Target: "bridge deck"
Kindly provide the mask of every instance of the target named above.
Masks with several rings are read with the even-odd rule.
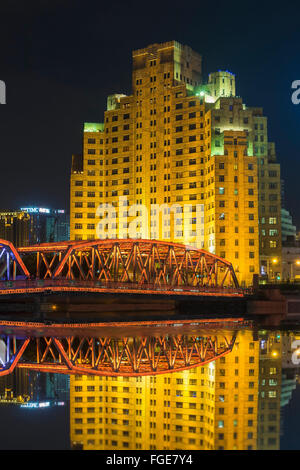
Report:
[[[132,283],[89,281],[60,279],[52,280],[34,280],[8,281],[0,282],[0,295],[27,294],[49,292],[67,292],[90,293],[113,293],[160,295],[198,296],[231,297],[243,297],[251,293],[251,289],[245,289],[237,287],[229,287],[197,286],[193,287],[189,286],[175,286],[146,284]]]
[[[129,293],[175,294],[183,292],[187,295],[198,295],[202,293],[206,295],[240,295],[244,293],[239,288],[239,284],[232,265],[229,261],[204,250],[175,243],[152,240],[115,239],[95,240],[87,240],[79,242],[70,241],[23,247],[17,249],[9,242],[0,239],[0,283],[4,281],[12,281],[16,282],[20,279],[31,281],[35,280],[38,284],[16,284],[0,286],[1,292],[10,287],[16,294],[18,288],[21,293],[28,292],[31,288],[38,289],[47,285],[39,284],[39,280],[50,281],[50,288],[72,289],[72,280],[80,281],[76,285],[76,289],[93,289],[94,293],[98,289],[108,292],[118,292],[122,289]]]

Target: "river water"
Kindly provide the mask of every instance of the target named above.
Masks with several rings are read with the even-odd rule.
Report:
[[[241,319],[222,320],[215,321],[152,322],[140,324],[72,325],[55,325],[2,323],[0,327],[0,357],[2,372],[9,366],[27,340],[26,347],[13,369],[8,374],[0,376],[0,416],[5,425],[0,428],[0,449],[27,449],[142,450],[258,450],[299,449],[300,443],[297,432],[297,426],[300,415],[300,326],[269,328],[253,322],[246,322]]]

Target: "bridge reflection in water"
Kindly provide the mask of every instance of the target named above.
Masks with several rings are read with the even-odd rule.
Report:
[[[228,321],[184,321],[180,324],[172,322],[145,322],[93,325],[54,325],[0,322],[1,348],[1,375],[7,374],[14,369],[14,374],[21,372],[42,378],[49,376],[40,372],[56,372],[71,375],[68,390],[70,401],[70,439],[72,448],[108,450],[172,450],[183,449],[190,450],[235,449],[239,450],[278,449],[280,444],[281,407],[288,402],[284,384],[290,385],[290,381],[284,382],[283,357],[288,364],[290,358],[286,354],[295,335],[288,332],[260,330],[238,318]],[[8,375],[0,378],[0,382],[12,377]]]
[[[239,450],[278,449],[280,445],[282,346],[281,333],[274,331],[266,332],[244,327],[238,330],[233,347],[230,353],[214,361],[187,370],[149,376],[129,377],[79,375],[72,375],[70,379],[70,410],[71,444],[73,448],[108,450],[181,450]],[[207,337],[217,336],[221,340],[225,331],[203,328]]]
[[[115,332],[114,336],[105,334],[105,328],[90,329],[85,332],[81,328],[76,326],[67,328],[67,333],[63,333],[64,328],[59,325],[48,328],[41,324],[37,327],[29,327],[28,323],[20,324],[10,323],[9,333],[0,335],[1,353],[0,376],[10,374],[16,367],[45,372],[69,374],[84,374],[104,376],[139,376],[163,374],[182,371],[203,365],[216,360],[231,352],[235,342],[236,331],[226,330],[217,332],[211,329],[203,328],[204,321],[198,323],[194,321],[192,331],[188,331],[191,322],[171,327],[170,324],[166,332],[152,334],[155,328],[152,323],[151,334],[130,334],[130,326],[121,327],[119,338]],[[240,324],[236,319],[234,324]]]

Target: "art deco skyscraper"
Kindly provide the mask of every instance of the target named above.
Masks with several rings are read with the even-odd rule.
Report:
[[[83,156],[73,156],[71,180],[71,214],[70,225],[71,239],[118,238],[151,238],[193,245],[221,256],[232,262],[240,282],[247,285],[252,284],[253,274],[268,274],[273,278],[280,273],[281,239],[280,226],[280,168],[276,161],[274,145],[268,142],[267,119],[260,108],[247,108],[235,90],[235,77],[232,73],[220,71],[210,74],[206,84],[202,78],[201,55],[175,41],[157,44],[133,52],[132,95],[116,94],[108,97],[103,123],[86,123],[84,127]]]

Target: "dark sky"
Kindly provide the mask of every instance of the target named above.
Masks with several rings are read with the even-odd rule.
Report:
[[[1,5],[0,32],[0,79],[7,83],[7,104],[0,106],[0,143],[1,169],[0,208],[6,209],[29,205],[67,208],[69,204],[69,174],[72,153],[81,153],[83,121],[102,122],[107,95],[116,92],[130,93],[131,81],[131,51],[152,43],[173,40],[189,45],[203,56],[204,78],[209,72],[221,69],[228,69],[236,74],[237,92],[248,106],[262,106],[269,119],[269,138],[276,142],[278,159],[282,165],[282,174],[286,182],[287,205],[300,227],[299,195],[300,153],[300,105],[293,105],[291,99],[291,82],[300,78],[300,6],[294,2],[216,1],[138,1],[26,0],[2,0]]]

